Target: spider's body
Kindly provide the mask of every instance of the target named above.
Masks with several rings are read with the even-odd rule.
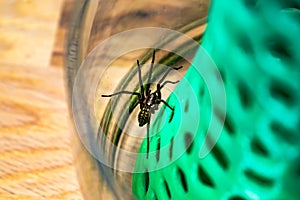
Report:
[[[149,105],[145,104],[141,109],[138,115],[138,120],[140,128],[141,127],[148,123],[150,120],[151,105]]]
[[[150,120],[151,114],[153,114],[158,107],[157,104],[158,106],[157,100],[159,99],[158,95],[154,92],[155,93],[151,93],[151,90],[149,90],[150,95],[146,95],[146,98],[142,101],[141,102],[143,103],[140,103],[140,111],[138,115],[138,120],[140,128],[141,127],[148,123]]]
[[[149,150],[149,129],[151,117],[151,114],[154,114],[157,109],[158,109],[158,105],[162,102],[163,103],[174,112],[174,108],[171,107],[167,102],[162,99],[161,98],[161,89],[168,83],[174,84],[178,82],[178,81],[173,82],[171,81],[163,81],[171,70],[178,70],[182,68],[182,66],[181,66],[177,68],[169,68],[157,84],[157,89],[153,92],[151,92],[150,87],[150,85],[152,82],[151,78],[153,65],[154,65],[155,55],[155,49],[153,52],[152,60],[148,77],[148,81],[145,86],[145,92],[144,90],[144,86],[142,82],[141,71],[139,60],[137,60],[137,63],[139,76],[140,92],[122,91],[120,91],[110,95],[102,95],[102,97],[111,97],[116,95],[125,94],[137,95],[138,96],[138,100],[130,110],[130,113],[135,109],[138,104],[140,104],[140,111],[138,115],[138,120],[140,128],[146,124],[147,124],[147,156],[148,158]]]

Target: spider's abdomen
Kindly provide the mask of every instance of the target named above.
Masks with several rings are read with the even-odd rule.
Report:
[[[138,120],[140,128],[141,127],[148,123],[150,119],[150,106],[144,106],[140,111],[138,115]]]

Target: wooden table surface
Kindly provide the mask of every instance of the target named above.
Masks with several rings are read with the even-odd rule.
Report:
[[[63,71],[62,67],[54,67],[49,65],[59,18],[63,0],[0,0],[0,128],[0,199],[82,199],[75,171],[71,145],[69,120]]]

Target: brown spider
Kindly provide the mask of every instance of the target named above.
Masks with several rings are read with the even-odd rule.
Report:
[[[172,115],[173,117],[174,110],[165,100],[161,99],[161,89],[168,83],[175,84],[179,82],[180,81],[164,81],[166,77],[172,69],[173,70],[178,70],[182,68],[182,66],[175,68],[168,68],[168,69],[164,74],[157,84],[156,90],[153,93],[150,89],[150,86],[152,82],[152,70],[154,65],[155,57],[155,49],[153,52],[152,60],[149,73],[147,82],[145,85],[145,89],[144,91],[144,86],[142,81],[141,72],[141,68],[138,59],[137,62],[139,78],[140,92],[125,91],[125,90],[121,91],[108,95],[100,95],[103,97],[111,97],[116,95],[125,94],[135,95],[138,96],[138,100],[133,106],[131,110],[131,111],[135,109],[138,104],[140,104],[140,110],[138,116],[138,120],[140,128],[146,124],[147,124],[147,157],[148,159],[149,149],[149,129],[151,118],[151,114],[154,114],[157,109],[158,111],[158,106],[161,102],[165,104],[168,108],[172,110]]]

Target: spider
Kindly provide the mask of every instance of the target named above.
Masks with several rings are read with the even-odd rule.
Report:
[[[158,82],[156,86],[156,90],[153,92],[149,89],[152,82],[152,70],[154,65],[155,57],[155,49],[153,52],[151,64],[147,82],[144,87],[142,80],[141,73],[141,67],[138,59],[137,61],[139,80],[140,92],[128,91],[124,90],[108,95],[100,95],[103,97],[110,97],[123,94],[127,94],[134,95],[138,96],[138,100],[132,107],[129,112],[130,113],[135,109],[138,104],[140,105],[140,110],[138,116],[138,121],[140,128],[146,124],[147,124],[147,158],[148,158],[150,142],[149,141],[149,130],[151,118],[151,115],[155,113],[156,110],[158,110],[158,106],[161,102],[167,106],[172,112],[172,117],[174,113],[174,108],[171,107],[166,101],[161,98],[161,90],[167,83],[174,84],[178,83],[180,81],[164,81],[167,76],[171,70],[178,70],[182,68],[182,66],[175,68],[168,68],[164,74]]]

